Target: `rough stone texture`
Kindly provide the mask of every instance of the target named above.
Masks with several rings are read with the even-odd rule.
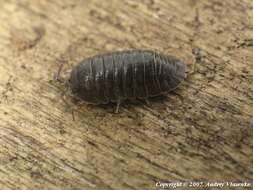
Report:
[[[52,189],[59,190],[98,189],[105,190],[160,189],[154,186],[156,182],[181,181],[253,181],[253,159],[252,155],[253,145],[253,29],[253,0],[212,0],[208,1],[186,0],[143,0],[139,1],[127,0],[122,1],[82,0],[41,1],[29,0],[0,0],[0,146],[0,190],[36,189],[45,190]],[[176,56],[191,64],[196,59],[197,71],[174,92],[169,94],[164,98],[155,98],[149,106],[142,103],[127,103],[122,106],[119,114],[113,114],[114,105],[100,106],[83,105],[77,107],[74,121],[67,105],[62,100],[61,95],[64,88],[51,80],[60,63],[65,62],[64,73],[84,58],[100,53],[134,48],[149,49]],[[66,96],[67,101],[72,99]]]

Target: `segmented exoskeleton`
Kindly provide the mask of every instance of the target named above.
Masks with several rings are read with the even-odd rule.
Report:
[[[167,56],[153,51],[145,50],[132,50],[130,51],[126,51],[114,52],[106,54],[98,55],[85,59],[73,68],[69,81],[69,83],[72,93],[85,102],[93,104],[105,104],[109,102],[116,102],[117,106],[116,113],[118,109],[121,102],[126,99],[132,99],[139,98],[146,99],[149,97],[160,95],[176,88],[183,80],[186,76],[186,66],[183,62],[172,56]]]

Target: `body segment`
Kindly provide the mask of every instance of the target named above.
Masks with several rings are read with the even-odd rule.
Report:
[[[110,102],[120,102],[126,99],[130,99],[141,98],[145,99],[152,96],[156,96],[165,93],[174,89],[181,83],[186,76],[185,72],[186,68],[184,63],[173,57],[163,55],[153,51],[141,50],[134,50],[130,51],[117,52],[95,56],[84,60],[71,70],[70,85],[72,92],[85,102],[95,104],[104,104]]]

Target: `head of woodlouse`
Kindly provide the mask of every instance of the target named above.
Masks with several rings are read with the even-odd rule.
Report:
[[[172,59],[165,65],[164,70],[166,74],[165,79],[168,84],[172,90],[173,89],[176,88],[186,77],[186,64],[181,61],[176,59]]]
[[[76,66],[71,72],[69,80],[69,85],[73,94],[75,94],[79,92],[80,88],[80,86],[78,76],[78,69]]]

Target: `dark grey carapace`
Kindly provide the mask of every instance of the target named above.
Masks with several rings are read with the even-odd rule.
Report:
[[[183,80],[186,76],[186,65],[179,60],[171,56],[166,56],[153,51],[143,50],[133,50],[129,51],[122,51],[99,55],[85,59],[72,70],[69,82],[71,90],[76,96],[85,102],[93,104],[104,104],[110,102],[117,102],[117,108],[116,112],[118,112],[119,105],[123,100],[139,98],[146,99],[149,97],[160,95],[176,88]]]

